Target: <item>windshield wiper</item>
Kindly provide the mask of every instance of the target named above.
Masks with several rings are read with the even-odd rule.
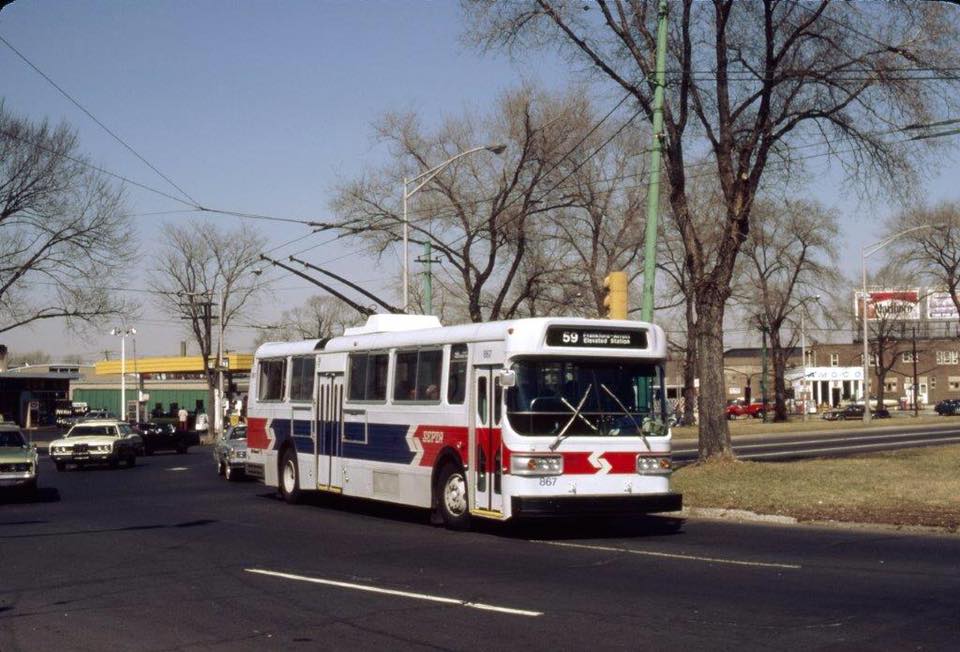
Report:
[[[566,436],[567,432],[571,426],[578,418],[588,425],[592,430],[597,431],[597,427],[592,424],[587,418],[580,414],[581,410],[589,395],[592,388],[592,384],[587,387],[583,396],[576,407],[572,406],[564,397],[560,397],[560,401],[574,413],[558,434],[557,437],[549,447],[551,451],[556,449]]]
[[[642,426],[637,421],[616,395],[608,388],[603,384],[601,382],[600,386],[617,404],[625,415],[630,419],[648,450],[651,450],[650,446],[645,437]]]

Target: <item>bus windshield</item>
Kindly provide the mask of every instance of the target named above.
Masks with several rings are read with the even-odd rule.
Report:
[[[619,359],[549,359],[537,358],[517,360],[512,367],[516,374],[516,384],[506,392],[506,414],[512,428],[520,435],[585,436],[635,436],[640,434],[645,418],[663,422],[667,418],[663,387],[664,379],[663,366],[647,362]],[[666,427],[652,431],[644,429],[643,435],[667,434]]]

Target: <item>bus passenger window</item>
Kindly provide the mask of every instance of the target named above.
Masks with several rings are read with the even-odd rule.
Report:
[[[367,375],[367,381],[366,400],[386,401],[387,388],[387,375],[389,359],[389,355],[385,353],[380,354],[373,354],[369,356],[369,363]]]
[[[478,380],[477,389],[477,405],[479,421],[481,425],[486,425],[487,419],[487,379],[485,376],[481,376]]]
[[[312,399],[313,395],[315,364],[315,358],[311,357],[293,357],[292,362],[291,386],[290,397],[290,401],[308,401]]]
[[[416,396],[417,362],[417,351],[398,351],[396,355],[395,382],[393,397],[394,401],[408,401],[415,400]]]
[[[451,348],[448,378],[448,385],[447,402],[452,405],[455,404],[463,404],[465,399],[466,377],[468,350],[466,344],[455,344]]]
[[[258,388],[258,399],[261,401],[278,401],[283,400],[285,379],[285,371],[286,359],[278,359],[276,360],[260,360],[259,365]]]
[[[369,356],[366,354],[351,354],[349,357],[349,377],[348,400],[364,400],[365,396],[366,376],[366,371],[367,361]]]
[[[420,350],[418,358],[417,381],[417,400],[424,401],[438,401],[442,366],[442,350]]]

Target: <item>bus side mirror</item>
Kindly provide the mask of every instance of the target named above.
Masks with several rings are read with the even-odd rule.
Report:
[[[512,370],[504,370],[500,372],[500,383],[502,387],[514,387],[516,384],[516,372]]]

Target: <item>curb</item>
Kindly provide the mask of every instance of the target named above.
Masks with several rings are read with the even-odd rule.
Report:
[[[801,521],[794,517],[782,515],[762,514],[746,510],[717,508],[685,507],[678,512],[667,513],[663,515],[677,514],[677,518],[682,518],[780,525],[790,525],[799,527],[886,532],[894,532],[906,534],[923,534],[937,536],[960,536],[960,530],[944,527],[917,525],[903,525],[829,520],[819,521],[807,520]]]

